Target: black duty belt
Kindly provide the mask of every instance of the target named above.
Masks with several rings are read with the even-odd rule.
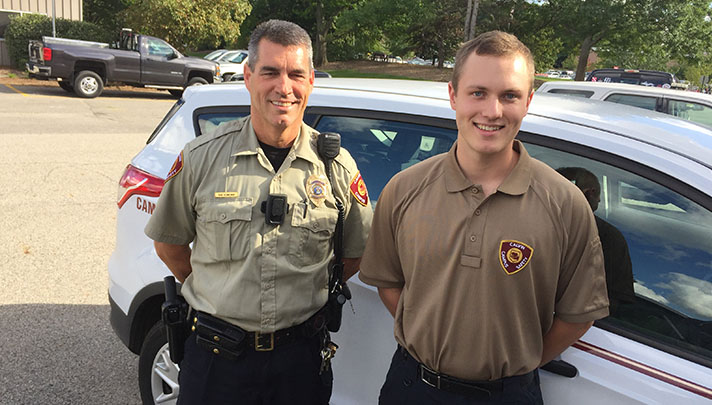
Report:
[[[326,322],[326,311],[322,309],[301,324],[269,333],[250,332],[213,316],[202,312],[194,312],[192,330],[196,333],[198,345],[215,354],[234,359],[247,349],[258,351],[271,351],[278,347],[291,344],[305,338],[312,337],[324,329]]]
[[[461,379],[436,372],[419,362],[406,351],[403,347],[399,346],[399,351],[413,362],[417,364],[419,378],[428,385],[442,391],[473,397],[480,399],[486,399],[491,397],[493,393],[498,393],[504,390],[505,381],[518,381],[522,385],[530,384],[535,379],[535,370],[523,375],[501,378],[503,379],[488,381],[474,381]]]

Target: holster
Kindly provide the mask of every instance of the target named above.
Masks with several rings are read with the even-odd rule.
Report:
[[[194,319],[195,332],[197,336],[196,340],[198,345],[216,354],[222,355],[227,358],[234,360],[238,358],[245,348],[245,339],[247,332],[240,328],[227,322],[211,316],[206,316],[198,312]]]
[[[178,297],[176,291],[175,279],[171,276],[165,277],[166,296],[166,300],[162,305],[162,313],[161,311],[162,320],[166,329],[167,341],[169,345],[169,350],[170,358],[174,363],[179,364],[183,358],[185,342],[190,332],[187,318],[188,314],[188,305],[183,299]]]

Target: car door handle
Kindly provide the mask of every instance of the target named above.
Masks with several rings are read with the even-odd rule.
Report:
[[[576,376],[578,372],[577,368],[573,365],[565,361],[561,360],[553,360],[540,367],[542,369],[549,372],[563,376],[568,378],[572,378]]]

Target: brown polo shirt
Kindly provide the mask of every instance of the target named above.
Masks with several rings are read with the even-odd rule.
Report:
[[[566,322],[586,322],[605,317],[608,313],[603,257],[592,211],[580,190],[545,164],[530,157],[521,143],[515,141],[514,148],[520,152],[519,162],[495,193],[485,199],[481,187],[470,182],[457,164],[454,145],[449,153],[436,156],[397,174],[381,193],[361,266],[360,280],[378,287],[403,289],[395,316],[395,336],[397,341],[426,366],[445,374],[469,380],[489,380],[526,373],[539,365],[543,347],[543,336],[551,327],[554,315]]]

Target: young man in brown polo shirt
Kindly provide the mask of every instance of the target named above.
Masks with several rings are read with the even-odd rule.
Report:
[[[378,287],[380,297],[395,319],[395,337],[399,344],[380,395],[380,404],[542,403],[537,367],[548,362],[581,337],[595,321],[609,314],[602,253],[592,211],[580,190],[552,169],[529,156],[523,145],[515,139],[532,98],[534,65],[530,51],[512,35],[496,31],[483,34],[461,47],[449,91],[451,106],[455,110],[459,138],[449,153],[436,156],[396,175],[384,189],[380,197],[361,266],[360,280]]]

